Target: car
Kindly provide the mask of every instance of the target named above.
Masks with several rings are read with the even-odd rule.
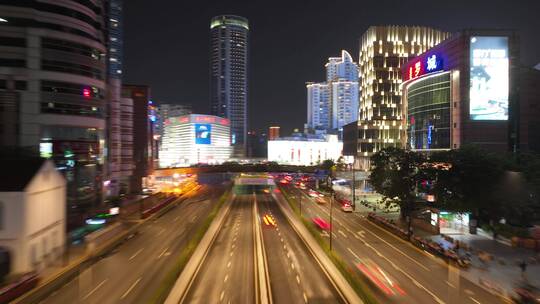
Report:
[[[353,212],[353,207],[349,204],[345,204],[341,206],[342,211],[347,212]]]
[[[373,261],[369,259],[367,259],[359,262],[356,266],[365,277],[374,285],[385,294],[388,296],[402,296],[406,294],[405,292],[394,279]]]

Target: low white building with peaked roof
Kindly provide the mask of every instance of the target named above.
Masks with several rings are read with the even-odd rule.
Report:
[[[34,270],[38,271],[60,257],[64,250],[66,238],[66,180],[56,169],[52,161],[39,158],[0,159],[0,218],[0,247],[9,253],[10,267],[11,273],[22,273]]]

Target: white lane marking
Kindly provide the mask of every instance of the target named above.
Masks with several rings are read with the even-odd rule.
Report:
[[[179,218],[179,216],[176,216],[173,221],[176,222]]]
[[[348,238],[346,234],[341,230],[338,230],[338,233],[342,235],[343,237]]]
[[[161,229],[163,230],[159,230],[161,231],[157,233],[159,234],[157,234],[158,236],[162,234],[164,232],[165,232],[166,229]]]
[[[229,261],[227,265],[227,268],[230,268],[231,265],[231,261]]]
[[[109,280],[107,279],[104,280],[100,283],[85,296],[84,295],[83,300],[87,299],[89,297],[107,281]]]
[[[383,255],[372,246],[368,243],[365,245],[372,249],[375,253],[388,262],[393,265],[394,268],[402,273],[409,278],[409,280],[413,281],[414,284],[425,291],[429,294],[440,304],[446,303],[439,298],[433,293],[414,279],[414,278],[402,269],[396,266],[393,262]]]
[[[223,289],[220,295],[220,301],[222,301],[224,297],[224,291]]]
[[[368,230],[368,232],[377,238],[382,241],[390,247],[392,248],[422,268],[427,271],[430,271],[430,269],[425,266],[417,261],[413,258],[406,254],[402,251],[391,244],[371,231]]]
[[[469,297],[472,301],[478,304],[481,304],[481,302],[480,302],[474,298],[473,297]]]
[[[298,275],[296,275],[296,280],[299,285],[300,283],[300,279]]]
[[[224,279],[224,283],[227,282],[228,278],[228,274],[227,274]]]
[[[347,249],[354,257],[360,261],[362,260],[348,247],[347,248]]]
[[[142,248],[140,249],[129,258],[128,260],[131,260],[135,258],[138,254],[142,252],[144,248]]]
[[[231,252],[230,255],[232,257],[234,253],[235,252]]]
[[[130,287],[121,297],[121,299],[124,299],[132,290],[139,282],[142,278],[143,277],[139,277]]]
[[[446,280],[446,284],[453,288],[456,288],[453,284]]]
[[[192,222],[194,222],[197,218],[199,216],[196,215],[192,217]]]
[[[166,248],[162,251],[158,257],[158,259],[162,257],[166,252],[168,249],[168,247]]]
[[[469,289],[466,289],[463,291],[469,295],[474,295],[474,292],[473,291]]]
[[[294,263],[291,263],[291,267],[294,271],[295,268]]]
[[[305,304],[306,303],[308,303],[308,299],[306,294],[307,293],[303,292],[303,296]]]

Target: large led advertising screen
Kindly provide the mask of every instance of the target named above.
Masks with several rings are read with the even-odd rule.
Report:
[[[198,144],[211,144],[211,124],[195,124],[195,143]]]
[[[509,71],[508,48],[508,37],[483,37],[475,36],[470,38],[470,118],[473,120],[508,120],[508,113]]]

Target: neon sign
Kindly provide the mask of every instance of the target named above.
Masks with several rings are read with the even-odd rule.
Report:
[[[443,61],[441,57],[433,53],[432,55],[413,61],[408,65],[408,69],[404,76],[405,81],[417,78],[423,75],[434,72],[438,71],[443,70]]]

